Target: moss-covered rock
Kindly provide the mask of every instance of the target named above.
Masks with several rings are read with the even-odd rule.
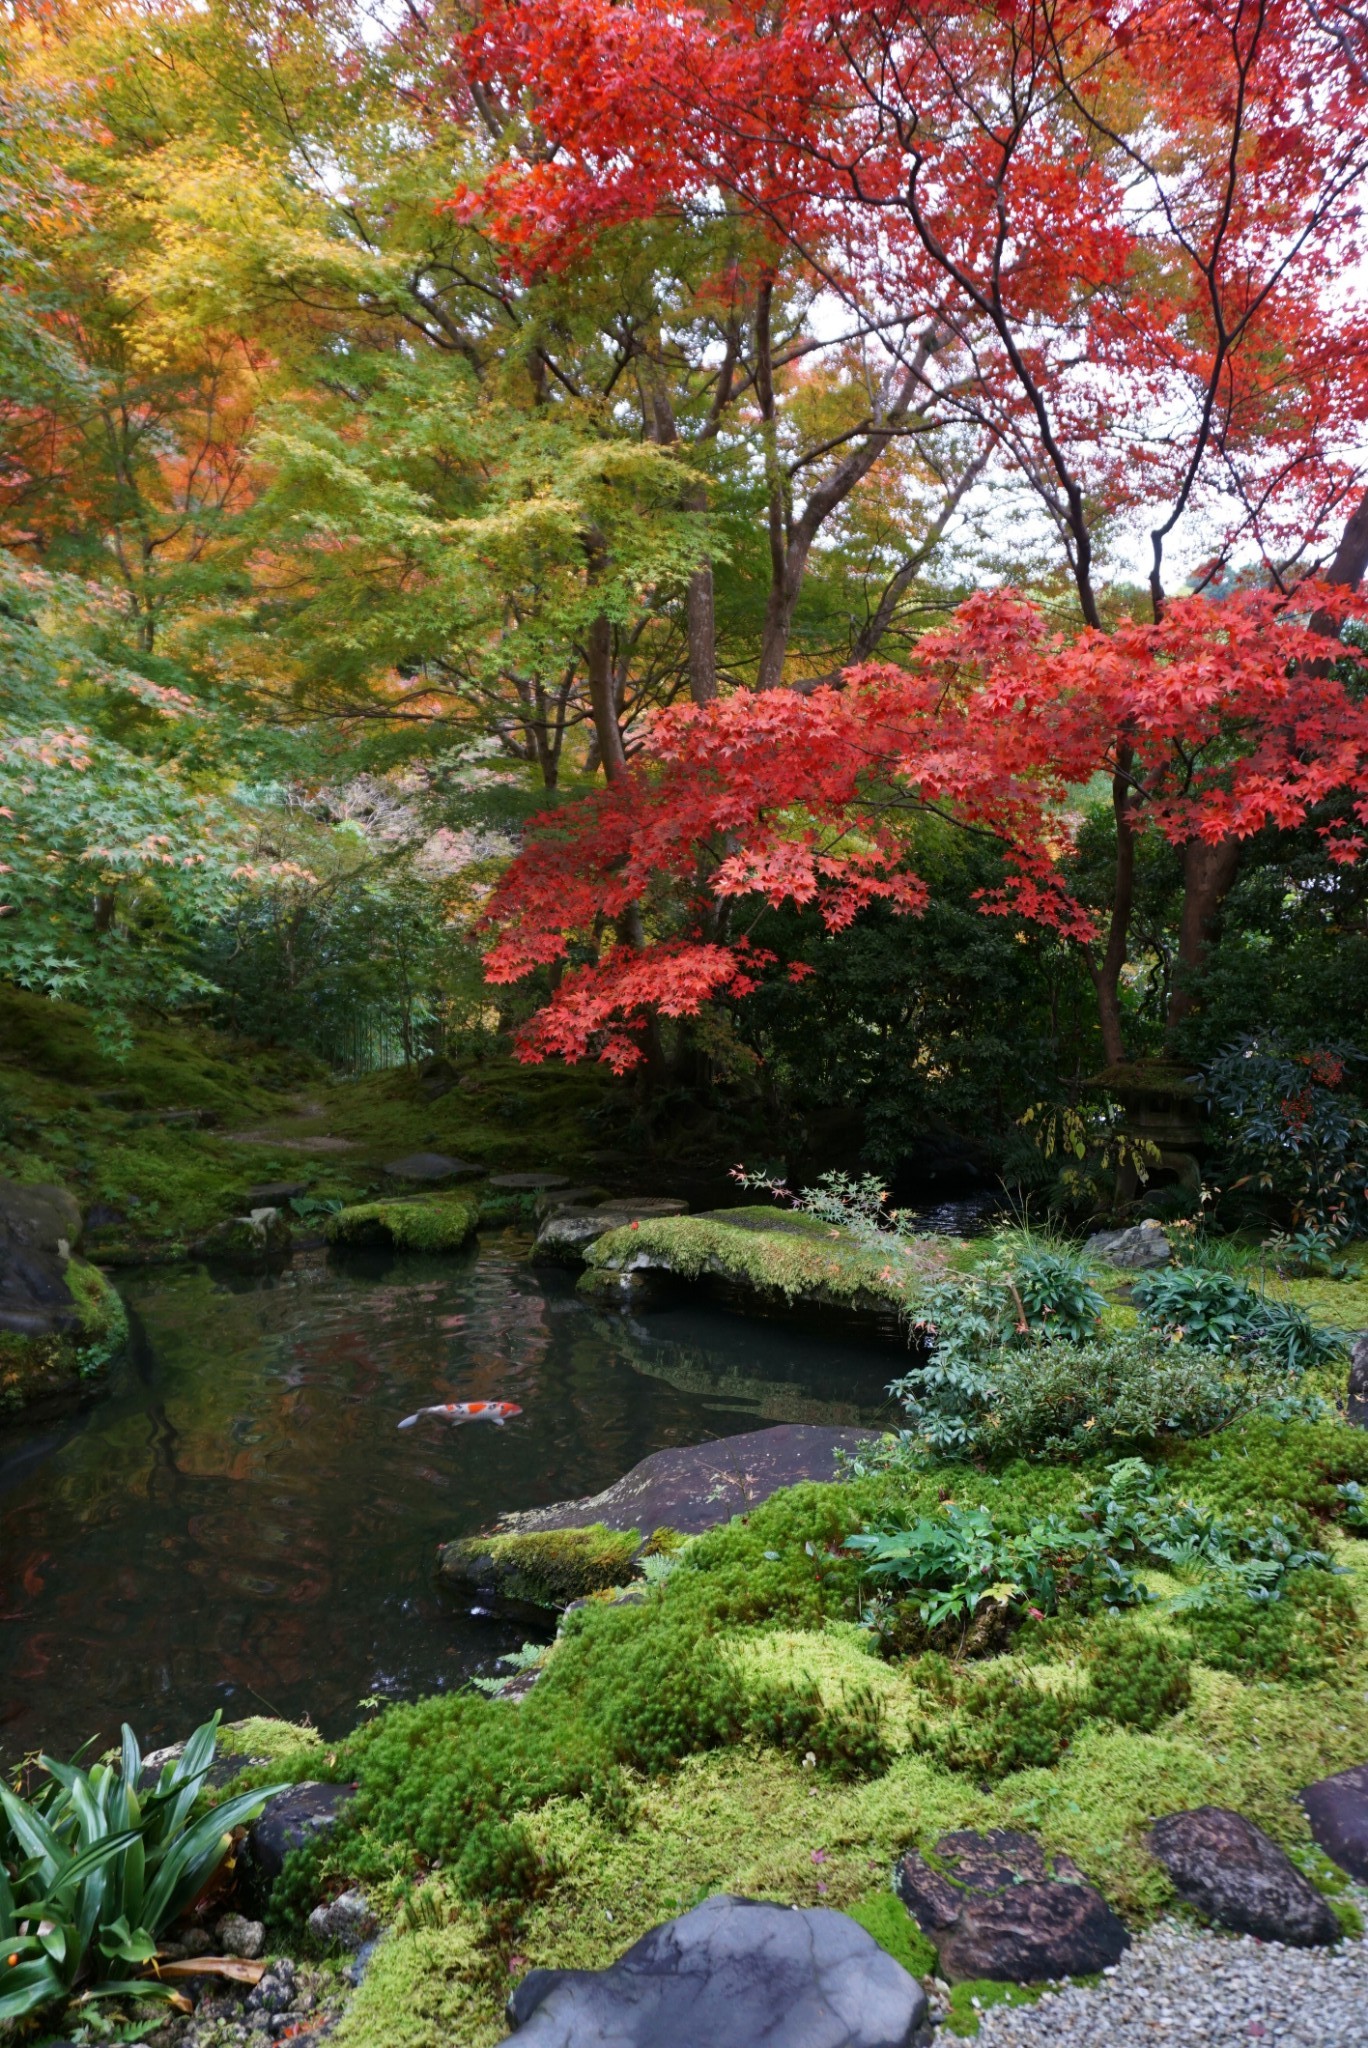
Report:
[[[66,1320],[69,1326],[33,1334],[0,1329],[0,1420],[58,1411],[77,1404],[98,1392],[111,1366],[122,1354],[128,1341],[128,1317],[121,1298],[100,1269],[74,1257],[65,1262],[64,1281],[75,1314]]]
[[[435,1195],[369,1202],[346,1207],[328,1219],[324,1231],[331,1245],[435,1253],[455,1251],[465,1244],[476,1230],[480,1215],[476,1202],[460,1196]]]
[[[836,1311],[888,1327],[906,1308],[913,1288],[939,1260],[937,1252],[926,1244],[890,1241],[888,1248],[866,1249],[852,1234],[802,1214],[755,1206],[688,1216],[645,1219],[606,1232],[586,1250],[585,1291],[606,1300],[637,1276],[655,1273],[716,1286],[739,1304],[759,1311],[800,1306]]]
[[[223,1221],[197,1242],[195,1250],[198,1256],[249,1271],[267,1271],[286,1265],[292,1252],[292,1230],[285,1214],[279,1207],[269,1206]]]
[[[440,1571],[447,1580],[507,1599],[555,1609],[623,1583],[629,1577],[642,1541],[637,1530],[619,1531],[597,1524],[580,1528],[565,1528],[460,1539],[444,1546],[439,1554]]]

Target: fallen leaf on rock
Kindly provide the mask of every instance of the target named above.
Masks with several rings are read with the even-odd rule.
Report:
[[[157,1974],[164,1982],[204,1974],[212,1974],[252,1986],[256,1985],[264,1974],[267,1966],[265,1962],[233,1957],[204,1956],[180,1959],[157,1966]]]

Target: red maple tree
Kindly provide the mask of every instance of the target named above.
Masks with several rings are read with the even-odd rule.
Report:
[[[929,396],[993,438],[1000,469],[1031,494],[1073,587],[1078,617],[1061,628],[1011,593],[977,598],[903,670],[859,668],[841,689],[742,697],[657,722],[653,763],[540,831],[495,898],[492,976],[511,979],[611,923],[637,940],[565,975],[524,1048],[631,1062],[641,1019],[746,988],[765,963],[727,941],[726,905],[740,895],[816,902],[838,923],[877,893],[917,907],[895,822],[901,808],[927,804],[999,838],[1010,880],[992,907],[1048,921],[1087,949],[1107,1058],[1124,1056],[1119,981],[1128,956],[1137,835],[1152,826],[1182,849],[1185,891],[1172,1022],[1181,1018],[1244,839],[1265,823],[1296,824],[1345,791],[1364,820],[1364,713],[1323,659],[1368,559],[1368,510],[1353,514],[1328,569],[1329,539],[1362,493],[1361,430],[1368,407],[1368,325],[1357,280],[1361,180],[1368,165],[1368,27],[1335,0],[1000,0],[996,3],[798,0],[780,10],[636,0],[490,0],[463,53],[484,89],[532,112],[481,191],[463,196],[521,264],[570,262],[605,222],[681,205],[740,204],[918,366]],[[1099,771],[1111,779],[1116,855],[1109,918],[1089,918],[1060,879],[1075,792]],[[1239,559],[1258,588],[1233,598],[1168,599],[1165,560],[1175,535],[1205,547],[1198,587],[1214,593]],[[1150,622],[1107,606],[1102,572],[1139,533],[1148,532]],[[1357,858],[1360,836],[1346,826],[1331,844],[1336,859]]]

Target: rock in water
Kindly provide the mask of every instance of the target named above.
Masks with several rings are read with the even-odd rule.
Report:
[[[978,1979],[1025,1983],[1096,1973],[1117,1963],[1131,1941],[1124,1925],[1066,1855],[1047,1860],[1040,1843],[1012,1830],[991,1830],[982,1834],[966,1831],[940,1837],[934,1848],[939,1870],[912,1848],[904,1854],[895,1871],[896,1889],[923,1932],[937,1947],[940,1973],[952,1983]]]
[[[1368,1331],[1359,1335],[1353,1345],[1348,1383],[1347,1418],[1350,1423],[1361,1428],[1368,1428]]]
[[[1136,1226],[1120,1230],[1096,1233],[1087,1240],[1084,1249],[1086,1254],[1118,1269],[1141,1270],[1162,1267],[1170,1262],[1172,1255],[1171,1245],[1157,1221],[1148,1218]]]
[[[920,2048],[931,2037],[926,1996],[914,1979],[846,1915],[825,1909],[802,1910],[718,1894],[693,1911],[653,1930],[603,1972],[534,1970],[517,1986],[507,2008],[520,2048],[713,2048],[757,2048],[762,2042],[785,2048]]]
[[[1282,1849],[1241,1814],[1206,1806],[1161,1817],[1150,1829],[1147,1846],[1168,1872],[1181,1898],[1211,1922],[1231,1930],[1298,1948],[1334,1943],[1342,1937],[1339,1923],[1328,1902],[1293,1864]]]
[[[1368,1881],[1368,1765],[1360,1765],[1307,1786],[1300,1796],[1316,1841],[1326,1856],[1359,1881]]]

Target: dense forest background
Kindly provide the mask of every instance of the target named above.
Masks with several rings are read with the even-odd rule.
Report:
[[[529,820],[648,761],[654,713],[780,687],[802,695],[862,662],[900,663],[973,592],[1014,585],[1066,631],[1079,614],[1074,565],[986,413],[930,402],[883,320],[832,288],[829,270],[739,202],[658,204],[562,240],[553,259],[518,261],[480,199],[511,155],[509,119],[462,56],[465,23],[449,10],[218,0],[201,7],[65,3],[8,12],[0,66],[0,660],[0,810],[6,830],[0,977],[87,1007],[116,1051],[141,1012],[190,1017],[351,1070],[471,1053],[505,1040],[557,984],[559,961],[510,987],[484,981],[480,917]],[[938,1131],[971,1137],[985,1163],[1040,1177],[1041,1108],[1077,1116],[1106,1057],[1088,948],[1048,923],[982,911],[1003,880],[1003,847],[929,806],[910,806],[897,827],[930,899],[915,918],[873,903],[838,930],[813,907],[755,899],[745,925],[780,968],[744,999],[722,992],[663,1029],[631,1087],[660,1129],[700,1091],[803,1126],[884,1171]],[[1254,1029],[1296,1052],[1360,1040],[1368,989],[1368,879],[1326,840],[1336,802],[1250,835],[1175,1009],[1184,902],[1184,851],[1159,834],[1137,840],[1129,954],[1119,981],[1127,1052],[1199,1066]],[[1101,776],[1075,789],[1067,885],[1101,917],[1115,890],[1118,814]],[[1124,494],[1091,503],[1104,624],[1147,613]],[[1219,546],[1200,521],[1177,574],[1211,601],[1267,578],[1267,550]],[[1354,500],[1326,512],[1331,540]]]

